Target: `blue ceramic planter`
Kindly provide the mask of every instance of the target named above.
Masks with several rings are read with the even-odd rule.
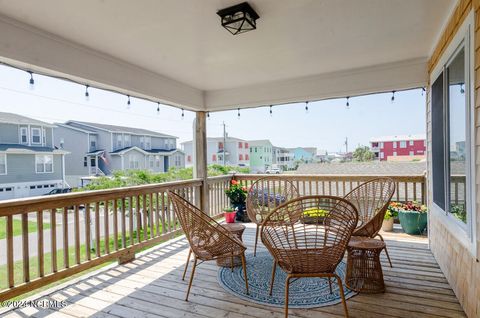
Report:
[[[422,234],[425,229],[427,225],[427,213],[422,213],[414,211],[399,211],[398,214],[401,226],[405,233],[413,235],[418,235]]]

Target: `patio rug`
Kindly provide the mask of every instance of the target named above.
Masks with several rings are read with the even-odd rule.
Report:
[[[228,292],[236,296],[245,300],[261,304],[277,307],[283,307],[285,298],[285,285],[286,273],[277,266],[274,286],[272,296],[269,295],[270,283],[273,260],[272,256],[268,252],[257,252],[256,258],[251,254],[246,254],[248,280],[249,286],[249,295],[245,295],[245,280],[241,266],[235,267],[232,273],[230,268],[220,267],[218,273],[218,280],[220,285]],[[341,303],[341,298],[336,280],[332,278],[332,287],[333,293],[330,293],[328,279],[324,278],[303,278],[290,281],[289,298],[289,308],[308,308],[321,307]],[[346,264],[342,261],[338,266],[336,272],[343,280],[346,272]],[[346,299],[356,295],[356,292],[347,289],[344,283],[344,290]]]

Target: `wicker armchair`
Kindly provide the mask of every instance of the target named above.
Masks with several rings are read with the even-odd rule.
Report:
[[[349,202],[342,198],[331,196],[306,196],[294,199],[275,209],[267,216],[262,224],[261,233],[262,241],[274,258],[270,291],[271,292],[274,282],[276,265],[280,266],[287,274],[285,286],[285,317],[288,317],[289,284],[291,279],[305,277],[323,277],[328,278],[331,290],[331,278],[336,278],[339,288],[346,317],[348,317],[348,313],[341,278],[335,274],[336,267],[342,259],[349,241],[358,221],[358,214],[356,208]],[[303,220],[306,210],[320,210],[329,211],[323,220],[318,219],[316,224],[307,224]]]
[[[259,229],[266,216],[276,207],[286,202],[299,196],[298,190],[297,189],[292,182],[281,177],[276,177],[272,176],[262,178],[255,181],[250,188],[247,196],[246,203],[247,213],[250,220],[256,224],[256,229],[254,251],[254,256],[256,256],[257,242],[258,244]]]
[[[384,242],[383,238],[379,233],[386,212],[391,199],[395,191],[395,182],[390,178],[384,177],[370,180],[360,185],[347,194],[344,198],[352,203],[357,208],[359,215],[359,223],[352,236],[357,236],[373,238],[377,236]],[[391,267],[393,267],[390,257],[386,248],[385,249],[386,254]]]
[[[240,256],[245,278],[246,292],[248,295],[248,284],[246,270],[245,252],[246,247],[240,240],[233,236],[224,228],[218,223],[193,205],[175,193],[169,191],[168,195],[183,230],[190,245],[190,249],[182,280],[184,279],[192,252],[194,255],[194,263],[185,300],[188,301],[188,298],[197,264],[197,260],[203,261],[207,261],[230,257],[232,258],[232,267],[233,265],[233,256]]]

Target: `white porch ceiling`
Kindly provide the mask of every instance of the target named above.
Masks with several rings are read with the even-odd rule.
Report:
[[[38,1],[18,0],[14,1],[0,0],[0,60],[44,73],[63,76],[94,85],[167,102],[194,110],[215,110],[336,97],[422,86],[426,81],[426,62],[456,0],[254,0],[248,1],[261,17],[256,23],[259,29],[234,37],[221,27],[216,11],[243,0],[86,0],[80,1],[46,0]]]

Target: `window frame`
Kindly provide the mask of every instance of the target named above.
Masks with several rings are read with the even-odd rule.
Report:
[[[36,174],[47,174],[54,173],[54,156],[50,154],[36,154],[35,157],[35,170]],[[47,164],[45,161],[41,163],[38,162],[38,159],[41,158],[47,158],[45,157],[50,157],[51,159],[51,167],[52,165],[51,171],[47,171],[46,166],[47,168]],[[39,171],[38,169],[38,165],[41,164],[43,165],[43,171]]]
[[[28,127],[26,126],[22,127],[20,127],[20,144],[24,145],[28,145],[29,141],[29,138]],[[22,139],[23,136],[25,136],[25,143]],[[25,135],[22,133],[25,132]]]
[[[42,129],[38,127],[32,127],[31,130],[31,144],[40,145],[42,144]],[[33,138],[35,137],[34,135],[34,131],[38,131],[39,142],[34,142]]]
[[[444,92],[443,101],[444,132],[445,160],[444,167],[445,189],[445,209],[442,208],[431,199],[429,200],[431,213],[437,220],[443,224],[456,239],[467,248],[474,257],[477,257],[476,214],[476,186],[475,182],[476,178],[475,127],[474,119],[475,105],[475,94],[474,79],[475,69],[474,56],[475,52],[474,47],[474,15],[472,10],[466,18],[438,61],[430,75],[430,93],[433,84],[442,73],[444,83],[443,88]],[[445,90],[445,83],[448,79],[446,69],[452,60],[455,58],[463,47],[465,51],[465,85],[464,85],[466,101],[466,143],[468,143],[465,148],[466,156],[466,175],[467,179],[465,184],[467,188],[466,202],[467,212],[467,221],[465,224],[449,212],[450,185],[449,162],[446,155],[449,154],[449,134],[449,119],[447,114],[448,86]],[[429,160],[429,170],[432,171],[432,154],[428,150]],[[429,125],[431,128],[432,122],[431,117],[432,105],[429,105],[430,116]],[[431,145],[432,136],[430,131],[428,141]],[[433,197],[433,188],[430,184],[431,197]],[[433,183],[430,176],[429,183]]]
[[[8,169],[7,154],[5,153],[0,153],[0,157],[4,158],[5,166],[5,170],[3,174],[0,170],[0,175],[7,175],[8,173]]]

